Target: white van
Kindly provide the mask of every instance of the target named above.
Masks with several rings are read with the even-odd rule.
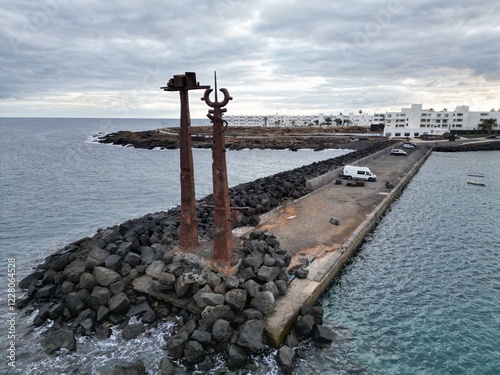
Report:
[[[342,178],[353,179],[372,181],[376,181],[377,178],[375,174],[372,173],[368,167],[361,167],[357,166],[345,165],[342,172]]]

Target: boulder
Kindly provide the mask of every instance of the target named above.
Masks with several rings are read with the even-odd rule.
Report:
[[[312,330],[312,339],[316,342],[322,344],[328,344],[332,343],[334,339],[334,335],[332,331],[327,327],[316,324],[315,324]]]
[[[131,364],[120,365],[116,365],[114,368],[112,375],[146,375],[146,369],[144,364],[141,360],[137,360],[137,361]]]
[[[230,369],[238,369],[244,366],[248,359],[248,357],[245,352],[243,348],[235,344],[231,344],[229,347],[228,352],[228,357],[227,364]]]
[[[229,305],[219,305],[215,306],[206,306],[201,315],[203,321],[208,329],[211,329],[213,325],[217,320],[222,319],[227,320],[231,322],[235,319],[235,316]]]
[[[301,337],[309,337],[311,334],[314,324],[314,317],[311,315],[304,315],[300,321],[295,325],[295,330],[297,334]]]
[[[141,246],[140,249],[142,261],[142,264],[148,265],[152,263],[154,261],[159,259],[159,254],[156,253],[153,248],[152,248],[148,246]]]
[[[111,291],[107,288],[106,287],[96,286],[92,291],[91,295],[90,296],[90,302],[94,309],[98,309],[100,305],[101,306],[107,306],[110,299],[112,295]]]
[[[237,311],[242,311],[244,308],[246,304],[248,292],[246,290],[242,289],[234,289],[227,292],[224,297],[224,301],[232,308]]]
[[[163,357],[160,363],[158,375],[175,375],[179,373],[181,369],[180,368],[177,364],[173,363],[168,357]]]
[[[71,292],[66,296],[66,300],[65,305],[69,312],[72,316],[78,316],[85,307],[85,305],[82,301],[79,295],[75,292]]]
[[[219,342],[224,343],[228,341],[231,337],[233,333],[233,329],[231,328],[230,323],[226,320],[222,319],[218,319],[214,324],[212,328],[212,334],[213,338]]]
[[[123,328],[122,335],[124,340],[130,340],[136,338],[144,332],[144,326],[141,322],[137,324],[129,324]]]
[[[129,252],[124,258],[124,262],[132,267],[134,267],[142,263],[142,260],[140,255],[133,252]]]
[[[94,270],[93,275],[97,283],[102,286],[106,287],[117,281],[121,280],[121,275],[111,269],[99,266],[98,266],[94,268]]]
[[[90,292],[94,289],[97,284],[97,283],[93,275],[87,272],[85,272],[81,274],[79,282],[79,286],[80,288],[88,290]]]
[[[96,266],[100,266],[103,265],[105,260],[110,254],[109,252],[103,249],[97,247],[93,247],[90,251],[87,257],[87,268],[91,270]]]
[[[224,305],[224,296],[220,294],[216,293],[202,293],[201,296],[202,301],[208,306]]]
[[[123,258],[116,254],[112,254],[105,259],[104,266],[116,272],[122,271],[121,270],[121,268],[123,264]]]
[[[264,346],[264,337],[263,333],[264,331],[264,326],[261,320],[249,320],[242,325],[239,330],[239,337],[237,343],[238,345],[251,351],[252,352],[257,352],[261,350]]]
[[[201,362],[205,356],[206,353],[204,348],[203,347],[199,342],[194,340],[191,340],[186,343],[184,351],[184,357],[188,363],[192,363],[195,364]]]
[[[108,228],[102,232],[101,239],[103,241],[107,244],[114,242],[116,242],[115,241],[119,235],[119,230],[110,228]]]
[[[242,266],[245,267],[250,267],[255,270],[259,268],[263,263],[263,255],[256,251],[254,251],[250,253],[250,254],[243,258],[242,262]]]
[[[291,373],[293,369],[293,360],[295,356],[295,353],[293,349],[285,345],[283,345],[278,351],[276,355],[276,361],[286,374],[287,373]]]
[[[113,312],[117,312],[118,313],[123,312],[127,310],[130,304],[130,300],[128,298],[125,293],[120,293],[110,298],[108,305],[109,309]]]
[[[243,311],[243,315],[246,320],[259,319],[259,320],[263,319],[263,315],[261,311],[255,308],[250,308]]]
[[[76,260],[69,264],[65,267],[63,273],[66,277],[67,281],[69,281],[75,283],[75,284],[79,282],[80,276],[85,270],[86,268],[86,261],[82,261]]]
[[[256,281],[252,280],[246,280],[241,286],[243,289],[247,291],[249,296],[251,297],[255,297],[259,291],[260,291],[261,287]]]
[[[50,298],[54,293],[57,287],[53,284],[48,284],[39,289],[36,293],[35,297],[37,301],[46,301],[50,299]]]
[[[296,270],[295,274],[298,279],[303,279],[307,278],[309,271],[308,269],[303,266],[301,266]]]
[[[120,256],[123,259],[133,248],[133,243],[128,241],[126,242],[121,243],[116,251],[116,255]]]
[[[280,292],[275,282],[271,281],[269,282],[268,282],[262,286],[262,291],[270,291],[276,299],[280,294]]]
[[[59,349],[64,348],[72,351],[76,351],[76,342],[73,331],[65,328],[61,329],[54,328],[50,328],[45,334],[44,338],[42,340],[41,344],[45,352],[49,354],[54,352]]]
[[[156,260],[149,264],[149,265],[146,270],[146,275],[153,277],[155,279],[160,279],[161,275],[164,273],[163,270],[165,267],[165,263],[161,260]]]
[[[167,340],[167,350],[171,357],[175,359],[181,359],[184,354],[184,349],[188,341],[189,341],[189,337],[187,332],[182,332],[172,336]]]
[[[275,308],[275,299],[273,295],[270,291],[264,291],[256,294],[256,296],[251,300],[250,305],[258,309],[265,315],[267,315],[273,312]]]
[[[210,333],[210,332],[198,330],[194,330],[191,336],[191,339],[199,342],[202,344],[206,345],[210,344],[212,340],[212,336]]]

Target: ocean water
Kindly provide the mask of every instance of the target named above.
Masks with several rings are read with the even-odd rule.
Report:
[[[312,350],[314,360],[301,363],[296,373],[331,374],[463,374],[492,375],[500,372],[500,151],[460,153],[433,153],[340,275],[321,298],[320,303],[325,309],[326,324],[336,332],[337,340],[331,347],[321,350]],[[467,180],[482,180],[486,186],[467,185]],[[466,176],[470,173],[484,174],[484,178]]]
[[[500,175],[500,151],[467,153],[433,153],[347,266],[318,302],[325,308],[325,324],[334,330],[337,339],[330,347],[319,349],[307,341],[300,345],[310,359],[297,361],[294,374],[498,374],[500,366]],[[7,367],[9,323],[5,318],[0,323],[0,341],[3,355],[0,361],[0,373],[25,374],[68,374],[76,369],[104,375],[104,367],[141,358],[153,369],[165,354],[161,348],[169,323],[161,324],[149,337],[141,336],[125,344],[116,330],[111,339],[103,342],[90,338],[79,338],[77,353],[62,352],[56,356],[48,356],[41,350],[39,338],[46,326],[35,328],[31,325],[34,315],[8,310],[7,283],[8,258],[15,258],[18,280],[47,255],[71,241],[94,233],[97,229],[176,205],[179,201],[178,150],[152,151],[91,143],[91,135],[98,131],[145,130],[176,125],[174,120],[28,119],[0,119],[0,248],[1,316],[8,317],[14,312],[16,321],[16,370]],[[332,150],[320,152],[258,151],[245,150],[227,152],[230,186],[341,154],[347,151]],[[211,193],[211,158],[209,150],[194,150],[197,196],[201,197]],[[258,361],[258,374],[280,374],[271,355]],[[485,186],[467,185],[468,173],[484,173]]]
[[[8,310],[8,259],[14,259],[17,282],[47,256],[72,241],[95,233],[98,228],[104,228],[152,212],[166,210],[180,203],[179,150],[145,150],[93,143],[92,135],[100,131],[109,132],[120,130],[148,130],[177,125],[176,119],[42,119],[0,118],[0,253],[1,317],[14,317],[16,322],[17,372],[21,374],[62,374],[63,369],[73,367],[95,371],[99,367],[136,355],[158,351],[151,359],[156,364],[164,353],[161,349],[161,334],[153,340],[141,338],[143,351],[137,351],[138,342],[124,344],[116,334],[110,342],[102,343],[82,338],[78,342],[79,350],[76,354],[63,353],[56,358],[44,354],[39,343],[39,335],[46,327],[34,329],[30,324],[34,316],[26,316],[23,311]],[[349,150],[328,150],[317,152],[302,149],[297,152],[264,150],[227,151],[228,180],[230,186],[344,154]],[[211,150],[194,149],[196,196],[200,198],[212,193],[211,162]],[[9,346],[9,322],[4,318],[0,323],[2,353],[6,353]],[[0,374],[9,369],[5,354],[0,359]],[[208,124],[208,120],[192,120],[192,126]],[[89,356],[101,359],[91,363],[87,360]]]

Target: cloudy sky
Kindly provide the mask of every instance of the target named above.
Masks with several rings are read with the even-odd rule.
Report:
[[[0,116],[69,117],[177,117],[179,112],[179,94],[160,90],[174,74],[195,71],[200,84],[213,86],[213,72],[217,71],[219,87],[226,87],[235,99],[227,105],[228,114],[306,114],[398,110],[413,103],[422,103],[425,107],[454,109],[455,105],[469,104],[472,110],[487,110],[500,107],[500,2],[496,0],[358,0],[344,1],[322,0],[172,0],[80,1],[58,0],[0,0]],[[191,91],[190,95],[191,115],[195,118],[204,118],[208,108],[200,99],[203,91]]]

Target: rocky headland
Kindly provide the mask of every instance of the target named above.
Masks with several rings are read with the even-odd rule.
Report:
[[[310,128],[306,127],[300,128],[228,127],[225,131],[225,140],[226,148],[230,150],[251,149],[289,149],[293,151],[304,148],[318,150],[337,148],[347,148],[359,151],[365,147],[364,141],[359,141],[359,137],[351,136],[346,134],[355,134],[366,133],[366,140],[369,136],[365,128],[352,127],[346,128],[331,127],[321,128]],[[179,128],[166,128],[155,130],[137,132],[121,131],[100,137],[99,142],[145,149],[174,149],[179,148]],[[196,148],[212,148],[212,127],[191,127],[191,134],[192,146]]]
[[[264,317],[273,312],[278,298],[286,298],[287,287],[294,277],[305,277],[301,269],[290,269],[291,255],[270,232],[253,232],[240,239],[234,254],[239,266],[235,274],[230,277],[213,269],[205,257],[174,250],[179,242],[178,232],[180,207],[164,212],[153,213],[99,231],[92,237],[83,238],[68,245],[48,257],[20,282],[19,287],[26,292],[26,296],[18,301],[18,308],[36,314],[33,325],[40,326],[49,322],[54,322],[43,334],[41,344],[46,353],[57,353],[60,349],[77,350],[76,337],[82,335],[105,341],[110,335],[110,327],[119,326],[124,341],[137,337],[166,320],[176,322],[175,328],[165,336],[165,355],[158,369],[146,369],[152,373],[173,374],[181,369],[207,371],[213,368],[215,355],[222,353],[226,363],[221,373],[236,373],[237,369],[254,370],[253,356],[271,352],[264,333]],[[297,199],[309,193],[305,187],[307,180],[390,146],[392,141],[363,141],[364,148],[345,155],[235,186],[230,189],[231,207],[246,207],[235,220],[234,226],[254,226],[259,223],[259,215],[291,200]],[[292,370],[294,357],[302,355],[297,348],[301,339],[310,338],[319,346],[331,343],[335,334],[322,325],[322,309],[318,307],[303,308],[294,329],[276,355],[276,360],[285,373]],[[213,232],[212,210],[206,207],[214,203],[211,195],[196,202],[200,239],[210,241]],[[125,366],[115,366],[114,373],[145,374],[146,368],[142,360]]]

